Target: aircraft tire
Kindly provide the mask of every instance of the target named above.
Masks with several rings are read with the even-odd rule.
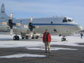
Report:
[[[14,35],[13,40],[19,40],[19,36],[15,36]]]
[[[24,37],[21,38],[24,39]]]
[[[33,35],[32,39],[36,38],[34,37]]]
[[[38,36],[34,37],[37,39],[40,37]]]

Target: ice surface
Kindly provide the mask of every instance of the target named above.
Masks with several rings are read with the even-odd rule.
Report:
[[[14,41],[13,42],[12,37],[11,35],[0,35],[0,39],[5,39],[3,40],[10,39],[11,39],[11,41],[0,41],[0,48],[13,48],[20,47],[24,47],[29,50],[44,50],[45,49],[44,46],[44,42],[43,44],[42,40],[37,41],[31,40],[32,41],[28,40],[25,41],[25,40],[20,41],[22,40],[18,41]],[[58,45],[71,46],[80,47],[84,47],[84,45],[79,45],[79,43],[84,43],[84,38],[82,39],[81,40],[80,36],[72,36],[66,37],[67,39],[67,41],[61,42],[61,37],[56,36],[52,36],[52,42],[49,44],[54,45]],[[78,50],[76,49],[69,48],[57,47],[51,47],[51,50]]]
[[[12,55],[2,56],[0,56],[0,58],[16,58],[29,57],[34,57],[32,58],[36,57],[40,57],[38,58],[42,57],[46,57],[46,55],[42,55],[34,54],[16,54]]]
[[[78,47],[84,47],[84,45],[80,45],[80,43],[84,43],[84,38],[82,39],[80,38],[80,36],[68,36],[68,37],[66,37],[67,38],[67,41],[62,42],[59,40],[59,37],[55,37],[55,36],[53,36],[53,40],[55,41],[51,43],[51,45],[66,45],[66,46],[78,46]],[[56,41],[56,42],[55,42]]]
[[[23,47],[29,50],[40,50],[44,51],[45,47],[44,49],[44,42],[43,44],[42,40],[34,40],[36,41],[32,40],[22,40],[16,41],[12,40],[12,37],[14,36],[8,35],[0,35],[0,48],[14,48]],[[72,36],[66,37],[67,39],[67,41],[65,41],[61,42],[61,37],[56,36],[52,36],[52,42],[50,44],[53,46],[53,45],[55,46],[50,48],[52,49],[50,50],[57,50],[55,51],[60,50],[79,50],[77,49],[71,48],[67,47],[69,48],[65,47],[67,48],[61,47],[57,47],[57,45],[69,46],[78,47],[84,47],[84,45],[79,45],[83,43],[84,43],[84,38],[82,39],[81,40],[80,36]],[[27,54],[23,53],[25,54],[16,54],[4,56],[0,56],[0,58],[16,58],[29,57],[46,57],[46,55],[32,54]]]
[[[53,50],[79,50],[77,49],[68,48],[58,47],[52,47],[50,48],[51,52]],[[26,48],[29,50],[46,50],[43,48]]]
[[[32,48],[32,47],[42,47],[43,48],[44,47],[44,43],[42,42],[42,40],[36,40],[35,41],[34,40],[33,41],[32,40],[30,41],[30,40],[26,40],[26,41],[25,40],[22,40],[22,41],[20,40],[20,41],[14,41],[12,40],[12,36],[9,35],[0,35],[0,48],[16,48],[16,47],[26,47],[26,48]],[[67,41],[61,42],[61,38],[57,36],[52,36],[52,42],[50,43],[51,45],[66,45],[66,46],[76,46],[76,47],[84,47],[84,45],[80,45],[79,43],[84,43],[84,38],[82,39],[80,38],[80,36],[70,36],[65,38],[67,38]],[[2,41],[2,38],[4,41]],[[9,40],[8,40],[9,39]],[[8,41],[7,40],[8,40]]]

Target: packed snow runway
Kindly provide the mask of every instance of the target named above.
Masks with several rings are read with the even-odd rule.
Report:
[[[30,39],[28,40],[22,40],[16,41],[12,40],[12,37],[14,36],[9,35],[5,34],[7,35],[0,35],[0,47],[1,53],[0,51],[1,55],[0,53],[0,59],[11,58],[9,59],[16,58],[47,58],[47,56],[44,52],[44,42],[43,44],[42,39],[39,39],[35,40],[37,39],[33,40],[35,39],[31,40]],[[84,38],[82,39],[81,40],[80,36],[76,35],[78,36],[70,36],[66,37],[67,39],[67,41],[63,41],[62,43],[61,38],[61,37],[56,36],[52,36],[51,48],[51,52],[54,57],[54,53],[60,51],[78,51],[81,49],[79,48],[84,48]],[[16,54],[16,51],[12,52],[10,49],[14,50],[12,49],[17,50],[18,48],[22,48],[22,51],[24,52],[19,52],[19,50]],[[8,52],[10,53],[6,53],[7,51],[7,49],[11,51],[12,53]],[[3,49],[6,49],[4,53]],[[24,48],[25,50],[26,51],[23,50]],[[37,52],[38,51],[40,52]]]
[[[17,41],[12,40],[12,38],[13,36],[10,35],[0,35],[0,48],[16,48],[16,47],[25,47],[25,48],[31,48],[32,50],[34,48],[38,49],[41,48],[41,49],[44,49],[44,43],[42,42],[42,39],[29,39],[29,40],[25,40],[25,39],[24,40],[17,40]],[[67,38],[67,41],[63,41],[63,42],[61,41],[61,37],[58,36],[52,36],[52,41],[51,41],[51,45],[65,45],[65,46],[77,46],[77,47],[84,47],[84,45],[80,45],[81,43],[84,43],[84,38],[82,39],[80,38],[80,36],[68,36],[68,37],[66,37]],[[55,48],[54,49],[51,47],[51,50],[53,49],[54,50]],[[38,48],[37,48],[38,47]],[[60,48],[59,49],[60,49]]]

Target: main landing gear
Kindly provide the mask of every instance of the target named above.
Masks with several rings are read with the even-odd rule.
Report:
[[[38,39],[40,35],[41,34],[21,34],[21,38],[24,39]],[[13,38],[13,40],[20,40],[20,37],[16,34]]]
[[[29,35],[25,36],[21,36],[23,40],[24,39],[38,39],[40,37],[37,35],[29,36],[31,35],[27,36]]]
[[[38,39],[40,37],[38,36],[32,36],[31,40],[32,39]]]
[[[19,36],[15,35],[13,38],[13,40],[19,40],[20,39]]]

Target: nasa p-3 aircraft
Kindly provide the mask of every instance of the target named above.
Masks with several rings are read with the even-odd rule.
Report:
[[[82,30],[82,27],[76,23],[75,22],[72,18],[66,17],[55,17],[41,18],[34,18],[34,20],[32,16],[30,19],[23,20],[21,19],[14,19],[13,17],[13,13],[11,13],[11,17],[7,16],[5,12],[5,8],[3,3],[1,7],[0,18],[0,22],[1,20],[0,27],[0,31],[4,32],[5,31],[10,31],[10,34],[14,34],[16,35],[12,38],[15,40],[19,40],[19,36],[17,35],[21,35],[22,39],[29,39],[31,36],[32,39],[36,39],[41,35],[43,34],[46,29],[48,29],[48,30],[51,34],[63,36],[62,40],[66,40],[65,36],[67,36],[73,34]]]

